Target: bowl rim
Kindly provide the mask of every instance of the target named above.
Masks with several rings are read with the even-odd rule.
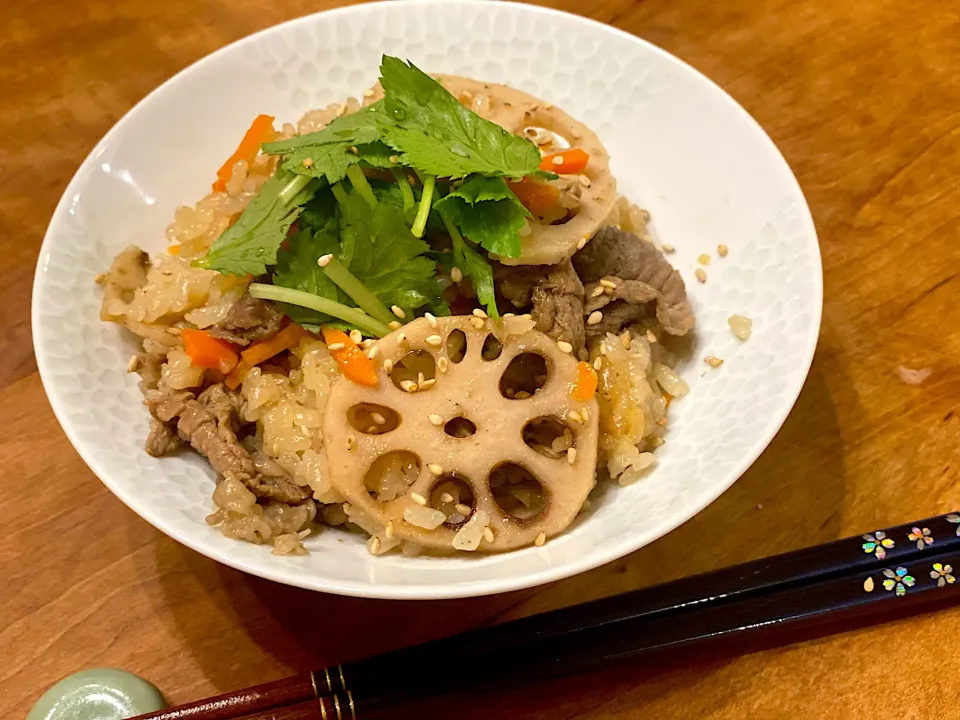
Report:
[[[91,149],[72,176],[54,210],[40,246],[31,296],[31,337],[43,388],[59,424],[76,452],[95,475],[128,508],[159,531],[183,545],[226,566],[279,583],[338,595],[374,599],[414,600],[447,599],[481,596],[526,589],[564,579],[597,568],[634,552],[660,538],[696,516],[725,492],[750,468],[780,430],[794,406],[808,377],[818,342],[823,309],[823,266],[816,227],[802,188],[782,153],[757,120],[720,86],[689,63],[636,35],[593,19],[558,10],[511,1],[498,3],[511,6],[513,11],[527,12],[547,18],[572,20],[641,45],[649,52],[677,65],[711,87],[763,140],[775,161],[782,163],[794,192],[803,202],[798,204],[800,222],[814,240],[812,251],[817,269],[811,291],[813,320],[795,375],[783,396],[790,399],[784,409],[772,415],[758,438],[727,475],[726,482],[718,483],[683,512],[657,521],[644,532],[571,561],[516,576],[448,584],[437,583],[414,585],[361,583],[328,579],[318,576],[294,577],[253,565],[176,530],[144,507],[137,507],[136,498],[115,487],[93,451],[77,436],[62,398],[52,388],[48,350],[39,339],[39,327],[43,321],[39,308],[45,268],[54,238],[58,234],[71,199],[78,193],[89,170],[105,147],[124,130],[145,105],[171,85],[197,71],[198,67],[242,44],[276,33],[287,33],[320,17],[339,14],[375,14],[394,0],[381,1],[341,7],[300,16],[246,35],[200,58],[162,82],[130,108]],[[449,0],[404,0],[409,5],[432,6],[449,4]],[[462,5],[483,9],[489,8],[488,0],[455,0]]]

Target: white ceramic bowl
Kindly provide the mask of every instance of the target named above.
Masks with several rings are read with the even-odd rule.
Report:
[[[693,516],[729,487],[761,453],[787,416],[807,374],[817,339],[822,301],[821,267],[815,228],[800,188],[778,150],[752,118],[717,86],[682,62],[638,38],[583,18],[523,5],[477,0],[411,0],[358,6],[301,18],[259,33],[219,50],[166,82],[134,108],[95,147],[73,178],[53,216],[39,258],[33,297],[33,330],[38,364],[49,399],[68,437],[91,469],[133,511],[176,540],[220,562],[275,581],[332,593],[380,598],[440,598],[490,594],[554,581],[606,563],[648,544]],[[687,279],[698,321],[693,351],[682,370],[693,391],[672,407],[668,443],[657,451],[659,466],[647,479],[627,488],[612,487],[565,533],[544,546],[501,555],[442,559],[369,556],[361,537],[330,530],[308,540],[309,557],[279,558],[267,548],[230,540],[204,524],[215,480],[205,461],[192,454],[156,460],[142,450],[149,420],[133,376],[124,371],[134,344],[115,326],[98,322],[99,291],[92,280],[128,242],[152,251],[165,248],[163,233],[175,207],[203,197],[216,170],[254,116],[262,111],[293,122],[306,110],[357,94],[375,81],[382,52],[408,58],[427,70],[509,83],[562,107],[594,128],[608,148],[621,191],[652,212],[654,236],[678,249],[670,258]],[[754,337],[742,344],[730,333],[726,318],[736,312],[753,318]],[[706,285],[692,280],[698,254],[713,254]],[[726,360],[721,369],[709,370],[701,359],[709,354]],[[731,248],[727,259],[715,257],[720,242]]]

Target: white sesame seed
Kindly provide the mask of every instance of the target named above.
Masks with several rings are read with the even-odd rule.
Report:
[[[717,368],[725,362],[720,358],[713,356],[707,356],[704,358],[704,362],[713,368]]]
[[[598,297],[604,293],[604,288],[600,285],[596,285],[590,295],[595,298]]]
[[[378,425],[382,425],[386,423],[385,417],[381,414],[377,412],[373,412],[371,415],[371,419]]]
[[[457,503],[454,507],[456,512],[466,517],[470,515],[473,509],[468,505],[461,503]]]
[[[175,327],[170,327],[165,331],[171,335],[176,336],[180,336],[182,331],[181,332],[181,328]]]
[[[418,372],[417,379],[417,381],[418,385],[424,383],[425,381],[425,376],[423,372]]]
[[[302,166],[306,168],[310,168],[313,166],[313,162],[312,158],[308,157],[305,157],[302,162]]]
[[[589,422],[589,411],[588,407],[583,407],[580,411],[580,415],[582,419],[583,423]]]
[[[435,426],[440,426],[444,424],[444,420],[443,420],[442,416],[435,414],[428,415],[428,420]]]
[[[511,313],[507,312],[509,313],[504,313],[502,317],[505,319],[507,319],[515,317],[515,313]]]
[[[390,309],[393,314],[400,319],[405,319],[406,315],[405,311],[397,305],[392,305]]]
[[[587,242],[587,238],[585,237],[579,240],[577,244],[577,250],[582,250],[585,246]]]
[[[697,262],[703,265],[708,265],[710,262],[710,256],[706,254],[700,254],[697,259]]]
[[[443,468],[438,464],[432,463],[427,465],[427,469],[434,475],[439,476],[443,474]]]
[[[536,538],[534,543],[536,547],[541,547],[545,544],[546,540],[546,533],[541,531]]]
[[[631,346],[632,336],[629,330],[624,330],[620,337],[620,341],[623,348],[629,350]]]
[[[418,383],[418,390],[425,390],[429,389],[435,385],[437,381],[436,379],[428,379]]]
[[[567,450],[567,462],[571,465],[575,464],[577,452],[575,448],[572,447]]]
[[[376,358],[380,354],[380,350],[379,346],[375,345],[368,349],[367,354],[367,358],[372,360]]]
[[[487,313],[483,310],[479,308],[472,309],[473,316],[483,319],[487,319],[488,317]]]
[[[694,273],[697,280],[701,283],[705,283],[707,280],[707,276],[704,270],[698,267]]]
[[[407,342],[407,337],[404,332],[400,332],[397,336],[397,342],[401,344],[406,344]]]
[[[410,494],[411,500],[415,503],[419,505],[424,506],[427,504],[427,500],[421,494],[414,492]]]
[[[374,536],[370,542],[369,549],[371,553],[375,555],[379,553],[381,549],[381,542],[379,537]]]
[[[105,283],[106,279],[106,275],[103,273],[99,273],[95,275],[94,280],[97,285],[101,285]]]
[[[355,329],[350,331],[349,336],[352,342],[356,344],[360,344],[363,340],[362,334],[359,330]]]
[[[476,329],[483,329],[485,323],[483,319],[478,317],[471,317],[470,320],[472,326]]]
[[[446,373],[448,368],[448,364],[449,362],[447,357],[441,357],[437,362],[437,366],[441,373]]]
[[[651,343],[656,343],[658,340],[657,336],[650,330],[647,330],[646,335],[646,339]]]
[[[398,155],[391,155],[389,159],[391,163],[395,164],[399,164],[400,159]]]
[[[572,353],[573,347],[569,342],[562,340],[558,340],[557,345],[558,349],[565,353]]]
[[[139,357],[136,355],[132,355],[129,359],[127,365],[127,372],[132,373],[136,371],[139,365]]]
[[[429,345],[436,347],[442,346],[443,340],[440,335],[431,335],[425,338],[425,342]]]
[[[483,535],[485,542],[491,543],[495,540],[493,530],[488,526],[484,527]]]
[[[599,310],[591,312],[587,320],[587,325],[594,325],[598,324],[602,321],[603,315],[601,311]]]
[[[317,262],[318,266],[322,268],[327,267],[333,258],[333,254],[325,254],[319,258]]]
[[[400,382],[400,388],[409,393],[413,393],[417,391],[418,388],[417,383],[411,380],[405,380]]]
[[[567,412],[567,419],[578,424],[582,424],[582,419],[579,413],[575,409]]]
[[[389,359],[385,359],[383,363],[383,368],[385,372],[388,376],[392,373],[393,367],[393,361]]]
[[[423,315],[432,328],[438,328],[439,324],[435,316],[428,312]]]
[[[346,445],[348,450],[352,450],[356,444],[356,439],[354,435],[349,435],[346,440]]]
[[[458,267],[453,267],[451,271],[451,278],[454,283],[458,283],[462,282],[464,276],[462,271]]]
[[[342,342],[336,342],[327,346],[329,351],[333,352],[343,350],[347,346]]]
[[[667,254],[671,254],[675,252],[675,247],[671,245],[667,244],[662,244],[661,247],[662,251]]]
[[[593,366],[596,371],[600,370],[602,366],[602,358],[601,356],[597,356],[593,362]]]
[[[564,163],[564,159],[561,155],[557,155],[553,157],[552,162],[555,165],[559,166],[563,164]]]
[[[725,257],[728,255],[729,249],[725,244],[720,244],[717,248],[717,252],[720,257]]]
[[[616,289],[617,285],[612,281],[605,279],[601,279],[599,282],[601,286],[611,289]]]
[[[454,496],[447,492],[443,492],[440,497],[440,501],[443,503],[452,503],[454,500]]]
[[[607,342],[602,342],[600,346],[600,353],[603,357],[604,356],[608,354],[608,349],[606,343]]]
[[[394,521],[392,520],[387,523],[385,530],[385,535],[387,539],[393,539],[395,532],[395,528]]]
[[[403,325],[398,321],[394,320],[389,323],[388,326],[391,330],[398,330]]]

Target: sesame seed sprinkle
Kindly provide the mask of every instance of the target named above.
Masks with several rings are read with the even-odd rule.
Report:
[[[476,329],[483,329],[485,324],[482,318],[475,317],[471,317],[470,320],[472,326]]]
[[[545,544],[546,540],[546,533],[544,532],[539,533],[534,542],[535,546],[541,547]]]
[[[456,512],[466,517],[470,515],[473,509],[468,505],[461,503],[459,503],[454,506]]]
[[[429,345],[436,347],[442,346],[443,340],[440,335],[431,335],[425,338],[425,342]]]
[[[393,361],[389,359],[385,359],[383,363],[383,368],[385,372],[388,376],[392,373],[393,367]]]
[[[375,555],[380,553],[381,548],[381,542],[379,537],[374,536],[370,542],[370,552]]]
[[[424,383],[425,379],[425,376],[423,372],[418,372],[417,379],[417,383],[418,385]]]
[[[410,494],[411,500],[415,503],[419,505],[424,506],[427,504],[427,500],[421,494],[414,492]]]
[[[363,342],[362,334],[359,330],[355,329],[350,331],[349,336],[352,342],[359,344]]]
[[[103,273],[99,273],[95,275],[94,280],[97,285],[101,285],[105,283],[106,279],[106,275]]]
[[[385,535],[387,539],[393,539],[395,532],[395,528],[394,521],[390,520],[387,524],[385,530]]]
[[[400,159],[398,155],[391,155],[389,159],[391,163],[395,164],[399,164]]]
[[[566,353],[572,353],[573,347],[569,342],[562,340],[557,341],[557,346],[560,351]]]
[[[376,358],[379,354],[380,350],[379,346],[375,345],[368,349],[367,354],[367,358],[372,360]]]
[[[373,412],[371,415],[371,419],[378,425],[382,425],[386,423],[385,417],[381,414],[377,412]]]
[[[582,419],[579,413],[574,410],[572,410],[567,413],[567,417],[569,420],[578,424],[582,424]]]
[[[577,452],[575,448],[572,447],[567,450],[567,462],[571,465],[575,464]]]
[[[646,334],[646,338],[648,342],[652,343],[656,343],[658,340],[657,336],[650,330],[647,330]]]
[[[578,241],[577,246],[577,250],[582,250],[585,246],[587,242],[587,238],[582,238]]]
[[[487,313],[483,310],[479,308],[472,309],[472,314],[476,317],[484,319],[487,319],[488,317]]]
[[[433,328],[439,328],[439,323],[434,315],[428,312],[423,315],[427,321]]]
[[[597,356],[593,362],[593,366],[596,371],[600,370],[602,366],[602,358],[601,356]]]
[[[418,383],[418,390],[425,390],[429,389],[435,385],[437,381],[436,379],[428,379]]]
[[[706,283],[707,279],[707,276],[704,270],[698,267],[694,273],[697,280],[701,283]]]
[[[328,350],[332,352],[343,350],[347,346],[342,342],[336,342],[328,345]]]
[[[443,474],[443,469],[440,465],[435,463],[427,464],[427,469],[434,475],[439,476]]]
[[[437,366],[441,373],[446,373],[448,369],[448,362],[449,364],[448,358],[444,357],[440,357],[437,362]]]
[[[484,529],[483,534],[484,540],[489,543],[492,543],[494,540],[494,534],[492,530],[488,525]]]
[[[617,285],[612,281],[608,280],[604,278],[599,281],[600,285],[606,288],[612,289],[616,289]]]
[[[671,245],[667,244],[662,244],[661,247],[662,251],[667,254],[671,254],[675,252],[675,247]]]
[[[720,244],[717,248],[717,254],[722,258],[728,256],[729,248],[724,244]]]
[[[589,420],[589,416],[590,416],[588,407],[583,407],[580,411],[580,415],[582,419],[583,423],[587,423]]]
[[[600,285],[596,285],[590,295],[595,298],[598,297],[604,293],[604,288]]]
[[[127,372],[132,373],[136,371],[139,365],[139,357],[136,355],[132,355],[129,360],[127,364]]]
[[[709,255],[705,254],[700,254],[697,259],[697,263],[704,265],[709,265],[711,259]]]
[[[440,426],[444,424],[442,416],[435,414],[430,414],[427,419],[435,426]]]
[[[464,276],[462,271],[457,267],[453,267],[451,271],[451,278],[454,283],[458,283],[462,282]]]
[[[406,315],[405,311],[397,305],[392,305],[390,309],[393,314],[400,319],[405,319]]]
[[[356,445],[356,437],[352,434],[347,437],[346,441],[346,445],[348,450],[352,450]]]
[[[317,262],[318,266],[322,268],[327,267],[333,258],[333,254],[327,254],[320,257]]]
[[[310,168],[313,166],[313,162],[312,158],[308,157],[305,157],[302,162],[302,166],[306,168]]]
[[[632,336],[629,330],[624,330],[620,337],[620,341],[623,348],[629,350],[631,346]]]
[[[559,166],[563,164],[564,160],[562,156],[561,155],[557,155],[553,157],[552,162],[554,165]]]
[[[451,503],[454,501],[454,497],[448,492],[443,492],[440,497],[440,501],[444,503]]]
[[[400,332],[397,336],[397,342],[400,344],[404,344],[407,342],[407,338],[405,334],[406,333]]]
[[[166,332],[174,336],[180,336],[182,331],[181,332],[181,328],[175,327],[169,327],[171,328],[167,328]]]
[[[409,393],[413,393],[417,391],[418,387],[417,383],[411,380],[405,380],[400,382],[401,389]]]
[[[717,368],[725,362],[720,358],[713,356],[707,356],[704,358],[704,362],[713,368]]]
[[[394,320],[389,323],[388,326],[391,330],[398,330],[403,325],[398,321]]]
[[[601,311],[599,310],[591,312],[587,320],[587,325],[594,325],[598,324],[602,321],[603,315]]]

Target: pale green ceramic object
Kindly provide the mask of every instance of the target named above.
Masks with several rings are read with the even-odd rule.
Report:
[[[163,709],[167,706],[162,696],[155,686],[133,674],[117,669],[90,669],[68,676],[49,689],[38,701],[27,716],[27,720],[120,720]]]

